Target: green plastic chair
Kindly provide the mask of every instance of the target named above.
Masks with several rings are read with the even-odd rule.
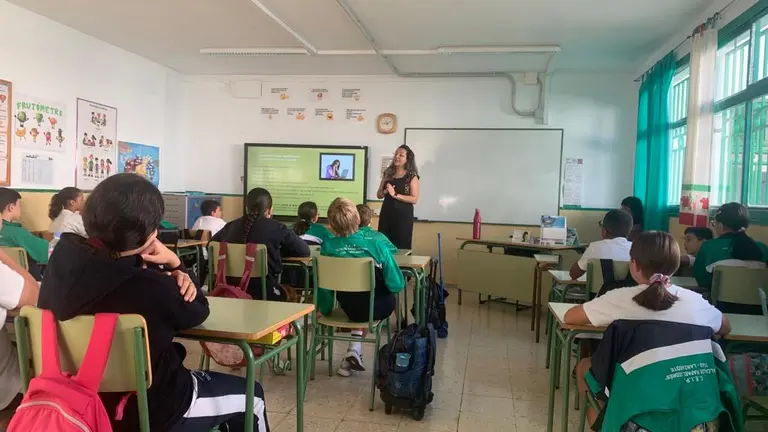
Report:
[[[382,327],[386,326],[388,341],[391,340],[390,322],[389,317],[383,320],[374,320],[375,277],[374,262],[372,258],[345,258],[321,256],[314,256],[313,260],[314,274],[314,302],[316,310],[318,305],[318,287],[333,291],[334,301],[336,307],[336,292],[347,292],[370,293],[369,318],[367,323],[355,322],[351,321],[341,308],[334,307],[331,313],[318,318],[317,314],[313,314],[313,335],[311,347],[310,372],[310,380],[315,378],[315,361],[318,343],[328,342],[328,375],[333,376],[333,342],[337,340],[367,343],[374,343],[374,353],[369,410],[373,412],[376,386],[377,366],[376,357],[380,347],[380,339]],[[368,329],[375,339],[334,335],[334,328],[360,329],[367,324]]]
[[[245,257],[246,245],[242,244],[227,243],[227,265],[225,271],[225,277],[241,278],[245,266]],[[268,274],[267,261],[267,253],[266,246],[259,244],[256,249],[251,276],[251,278],[260,278],[262,294],[262,299],[267,299],[267,286],[266,275]],[[208,245],[209,265],[208,283],[209,291],[214,289],[216,273],[218,269],[218,261],[220,242],[210,242]]]
[[[753,268],[722,266],[719,266],[714,269],[713,280],[711,294],[711,300],[714,306],[721,302],[726,302],[738,304],[758,306],[762,305],[758,289],[768,287],[768,268]]]
[[[106,369],[99,390],[101,392],[137,392],[140,431],[149,432],[149,414],[147,400],[147,390],[152,383],[146,322],[140,314],[123,314],[118,320]],[[14,323],[18,343],[17,347],[22,383],[22,391],[26,392],[31,379],[41,373],[42,365],[42,310],[31,306],[24,306]],[[58,321],[59,334],[58,339],[62,370],[73,374],[77,372],[83,361],[94,323],[94,317],[90,315],[82,315],[66,321]]]
[[[587,289],[594,297],[598,294],[604,283],[604,278],[601,265],[599,259],[589,259],[587,266]],[[617,261],[613,260],[614,280],[621,280],[627,278],[629,275],[629,261]]]
[[[1,249],[13,260],[26,270],[29,270],[28,260],[27,253],[25,249],[20,247],[2,247]]]

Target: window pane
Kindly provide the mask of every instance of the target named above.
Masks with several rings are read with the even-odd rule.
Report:
[[[763,206],[768,206],[768,113],[768,96],[763,96],[753,101],[752,104],[751,146],[749,158],[750,163],[749,167],[748,188],[748,205]]]
[[[717,66],[717,79],[716,100],[721,100],[731,96],[745,89],[748,81],[749,59],[750,40],[751,38],[749,30],[724,46],[718,51]]]
[[[680,201],[684,163],[686,139],[687,130],[687,126],[683,126],[672,130],[671,134],[670,153],[669,167],[670,173],[668,180],[668,189],[669,205],[678,205]]]
[[[672,85],[670,89],[670,110],[669,114],[671,123],[674,123],[686,118],[688,109],[688,99],[690,75],[690,67],[685,67],[676,74],[673,79]]]
[[[755,42],[757,46],[755,51],[756,57],[754,62],[755,74],[757,80],[759,80],[768,77],[768,16],[765,16],[755,23]]]
[[[745,139],[745,103],[715,114],[715,130],[713,138],[711,160],[711,178],[712,184],[710,204],[717,205],[741,200],[742,165]]]

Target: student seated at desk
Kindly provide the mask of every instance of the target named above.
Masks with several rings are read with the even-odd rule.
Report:
[[[360,218],[359,231],[363,237],[372,241],[381,242],[393,253],[397,252],[398,248],[383,234],[371,227],[371,222],[373,214],[373,210],[368,206],[364,204],[358,204],[356,207]]]
[[[146,319],[153,381],[148,393],[149,418],[152,431],[207,431],[218,425],[224,425],[220,430],[243,431],[244,425],[246,383],[244,378],[220,373],[188,370],[182,365],[187,353],[182,345],[172,342],[178,331],[202,324],[209,315],[209,305],[204,295],[190,278],[178,257],[155,238],[165,206],[162,196],[156,187],[139,175],[124,173],[106,178],[94,189],[85,206],[83,217],[89,239],[69,233],[62,236],[50,259],[40,294],[39,307],[51,310],[57,320],[67,320],[79,315],[101,313],[140,314]],[[254,430],[268,431],[263,388],[256,382],[254,406]],[[138,430],[136,397],[129,397],[122,422],[117,420],[114,425],[118,429]],[[124,394],[101,394],[108,412],[112,413]]]
[[[631,243],[644,229],[644,213],[642,201],[638,198],[633,196],[629,196],[622,200],[621,205],[621,209],[632,216],[633,224],[629,234],[628,233],[627,238]]]
[[[612,210],[607,213],[599,224],[601,227],[602,240],[590,243],[586,250],[578,261],[574,263],[569,272],[572,279],[577,279],[586,273],[588,262],[591,259],[610,259],[616,261],[629,261],[629,253],[632,243],[626,239],[632,229],[633,225],[633,220],[630,214],[621,210]]]
[[[309,245],[320,245],[326,240],[334,236],[326,227],[316,222],[319,220],[318,208],[315,202],[308,201],[301,203],[298,209],[299,220],[293,226],[293,232],[297,235]]]
[[[670,234],[656,231],[640,233],[632,245],[630,252],[630,272],[633,278],[640,285],[610,291],[603,295],[567,311],[563,322],[573,325],[607,326],[616,320],[648,320],[667,321],[709,327],[718,334],[724,335],[730,332],[730,325],[726,317],[699,294],[671,284],[670,277],[677,270],[680,260],[680,250],[677,242]],[[577,366],[580,394],[587,390],[584,376],[591,366],[591,359],[582,359]],[[591,410],[587,412],[591,423],[595,422],[596,414]]]
[[[39,293],[39,285],[32,276],[0,249],[0,430],[4,430],[7,426],[11,416],[21,401],[20,389],[21,385],[19,370],[19,364],[16,353],[16,349],[11,343],[7,330],[3,328],[7,315],[7,311],[19,308],[28,305],[36,305]]]
[[[246,215],[228,223],[213,237],[211,241],[239,244],[253,243],[265,245],[268,257],[267,294],[268,300],[277,301],[285,301],[289,299],[288,291],[278,283],[277,277],[283,270],[281,256],[288,257],[308,257],[310,253],[309,247],[295,233],[282,223],[272,218],[272,197],[266,189],[260,188],[253,188],[246,197]],[[255,299],[262,299],[261,282],[259,278],[252,278],[248,287],[248,293]],[[238,285],[240,281],[240,275],[236,277],[227,277],[228,283],[234,286]]]
[[[2,218],[2,229],[0,229],[0,246],[5,247],[19,247],[25,249],[28,257],[29,271],[37,281],[43,279],[39,265],[48,263],[48,249],[49,245],[48,241],[36,236],[26,229],[18,222],[21,217],[21,196],[17,191],[7,188],[0,188],[0,215]]]
[[[53,233],[74,233],[85,237],[87,236],[80,213],[83,209],[85,201],[83,193],[80,189],[73,187],[65,187],[53,196],[49,205],[49,217],[52,221],[50,226],[49,231]]]
[[[687,254],[681,256],[681,266],[693,267],[697,256],[703,244],[707,241],[713,238],[712,230],[706,227],[689,227],[685,229],[684,247]]]
[[[192,229],[195,230],[209,230],[212,236],[219,232],[227,223],[222,218],[222,211],[220,203],[214,200],[205,200],[200,204],[201,216],[194,222]]]
[[[756,241],[749,237],[746,231],[749,225],[749,215],[746,207],[738,203],[734,202],[722,205],[715,214],[713,224],[715,233],[717,237],[703,244],[694,263],[693,274],[699,286],[703,288],[711,288],[713,271],[716,266],[732,266],[754,268],[764,268],[768,259],[768,248],[764,243]],[[738,310],[730,309],[728,303],[720,303],[720,306],[726,306],[726,312],[739,313]]]
[[[358,230],[360,222],[358,211],[350,200],[343,198],[336,198],[328,208],[328,217],[331,228],[336,236],[324,242],[321,248],[321,256],[356,258],[372,257],[375,263],[374,320],[383,320],[391,315],[396,305],[395,294],[403,290],[405,283],[404,277],[391,252],[383,243],[368,239]],[[351,321],[364,323],[369,321],[370,301],[370,294],[338,292],[336,296],[341,308]],[[361,349],[361,342],[350,342],[347,353],[336,373],[347,378],[354,371],[365,371]],[[328,291],[320,290],[318,294],[318,309],[321,314],[329,314],[333,308],[333,298]],[[358,329],[351,332],[352,337],[364,338],[367,329]]]

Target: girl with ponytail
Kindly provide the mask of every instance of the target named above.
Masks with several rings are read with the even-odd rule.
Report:
[[[82,218],[80,214],[84,207],[85,201],[83,193],[80,189],[73,187],[66,187],[52,196],[49,206],[49,217],[52,222],[50,226],[49,231],[53,233],[74,233],[83,237],[87,237]]]
[[[309,201],[299,205],[298,212],[299,219],[293,226],[293,231],[303,240],[309,245],[321,245],[326,240],[334,236],[325,226],[318,223],[319,217],[319,211],[316,203]]]
[[[267,279],[267,288],[268,300],[279,301],[285,301],[288,297],[285,289],[279,285],[277,277],[283,270],[281,257],[306,257],[310,255],[310,251],[306,243],[284,224],[272,218],[273,212],[273,203],[271,194],[264,188],[254,188],[246,196],[245,215],[227,224],[217,234],[213,236],[212,241],[240,244],[252,243],[265,245],[267,249],[268,270]],[[255,299],[261,299],[262,295],[260,278],[252,278],[249,284],[248,293]],[[228,277],[228,283],[234,286],[239,285],[240,277]]]
[[[768,259],[768,248],[764,243],[756,241],[749,237],[746,231],[749,225],[749,215],[747,209],[739,203],[734,202],[725,204],[718,208],[712,222],[716,238],[708,241],[702,245],[694,265],[694,275],[700,287],[711,288],[713,271],[716,266],[736,266],[754,268],[765,267]]]

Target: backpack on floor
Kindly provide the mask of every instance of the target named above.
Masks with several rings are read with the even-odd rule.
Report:
[[[630,287],[638,285],[636,281],[632,278],[631,273],[628,272],[626,278],[619,280],[616,279],[614,271],[614,261],[610,259],[601,259],[600,262],[603,279],[603,284],[598,292],[597,297],[601,296],[608,292],[618,288]]]
[[[219,257],[209,257],[209,259],[218,259],[217,269],[213,291],[208,295],[214,297],[234,298],[246,300],[253,300],[247,292],[247,288],[250,281],[257,245],[252,243],[246,244],[245,263],[239,286],[235,287],[226,283],[227,242],[220,242],[219,247]],[[207,342],[200,342],[207,356],[211,357],[217,364],[227,367],[238,368],[246,365],[246,359],[241,349],[236,345]],[[264,353],[264,348],[259,346],[251,346],[254,356],[259,357]],[[290,325],[282,327],[278,331],[283,338],[290,332]]]
[[[422,328],[417,324],[411,324],[405,329],[397,332],[389,343],[380,348],[377,359],[378,363],[377,386],[380,390],[380,395],[385,404],[385,414],[391,414],[393,407],[410,410],[414,419],[419,420],[423,418],[426,406],[433,401],[432,384],[434,373],[436,350],[436,333],[434,327],[428,323],[426,327]]]
[[[31,380],[27,391],[8,427],[8,432],[81,432],[85,431],[104,432],[112,432],[110,418],[98,395],[98,391],[108,359],[114,333],[119,314],[96,314],[93,329],[83,362],[77,374],[73,376],[61,372],[57,324],[51,311],[42,310],[42,370],[39,376]]]
[[[430,273],[427,279],[426,290],[426,318],[428,323],[432,324],[439,338],[446,338],[448,335],[448,324],[446,316],[446,310],[445,299],[447,293],[442,286],[438,277],[438,269],[440,264],[438,259],[433,258],[431,262]]]

